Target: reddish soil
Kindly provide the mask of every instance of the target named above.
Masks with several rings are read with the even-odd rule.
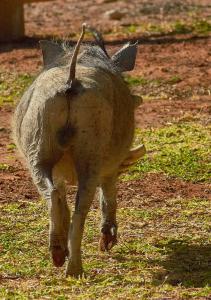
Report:
[[[211,124],[211,100],[210,96],[200,96],[199,98],[193,101],[185,99],[183,100],[156,100],[144,103],[137,109],[136,114],[136,126],[141,128],[156,127],[164,126],[166,124],[171,124],[175,122],[196,121],[204,125]]]
[[[194,198],[207,199],[211,199],[211,191],[210,186],[206,184],[198,183],[185,182],[179,179],[171,178],[166,176],[162,174],[151,173],[146,175],[140,180],[136,180],[128,182],[121,182],[119,185],[119,206],[143,207],[143,203],[148,206],[162,205],[163,201],[173,198],[182,198],[189,199]]]
[[[154,20],[158,23],[163,20],[175,20],[187,17],[187,6],[195,3],[200,9],[200,16],[205,17],[211,12],[209,0],[205,1],[148,1],[152,9],[150,14],[145,1],[118,1],[118,6],[125,14],[122,20],[110,20],[105,16],[105,12],[117,7],[117,1],[101,0],[95,1],[95,6],[91,0],[84,1],[80,0],[58,0],[52,2],[26,5],[25,9],[26,29],[27,38],[23,42],[15,43],[0,44],[0,65],[2,71],[35,74],[39,72],[42,66],[41,53],[38,46],[39,37],[51,36],[76,38],[73,34],[78,33],[82,22],[86,22],[99,28],[105,33],[112,31],[106,38],[108,42],[109,51],[114,52],[125,40],[134,39],[139,39],[138,57],[136,67],[132,74],[141,76],[150,80],[160,79],[168,81],[175,76],[179,76],[180,82],[168,85],[169,90],[166,97],[162,85],[158,87],[158,93],[150,96],[151,101],[145,101],[136,112],[136,125],[142,128],[163,126],[168,123],[188,119],[196,120],[205,125],[209,124],[211,120],[211,87],[210,83],[211,69],[211,36],[203,37],[190,35],[164,36],[151,36],[130,34],[123,30],[124,26],[132,24],[138,24],[142,21],[147,22]],[[178,179],[168,177],[162,174],[149,174],[137,181],[120,183],[119,202],[120,206],[139,206],[140,199],[155,203],[170,198],[182,197],[187,198],[211,198],[208,184],[184,182]],[[10,120],[14,109],[9,106],[2,106],[0,110],[0,163],[6,164],[5,170],[1,171],[0,184],[0,201],[24,201],[35,200],[38,196],[37,192],[31,181],[29,174],[20,162],[15,150],[7,147],[12,142]],[[133,88],[135,92],[142,94],[150,94],[150,85]],[[76,190],[73,189],[71,198]]]

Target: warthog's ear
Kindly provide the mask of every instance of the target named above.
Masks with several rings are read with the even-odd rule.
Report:
[[[39,43],[42,51],[43,57],[43,61],[44,67],[48,66],[52,64],[56,61],[56,59],[64,55],[64,50],[61,45],[60,45],[55,42],[46,40],[43,40],[39,41]]]
[[[129,71],[133,70],[134,69],[137,52],[137,46],[138,42],[134,43],[136,44],[131,44],[129,43],[123,46],[123,48],[122,48],[111,57],[112,60],[115,64],[122,72]]]

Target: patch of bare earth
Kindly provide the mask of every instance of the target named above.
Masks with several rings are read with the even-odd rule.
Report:
[[[125,182],[120,182],[119,187],[118,202],[119,206],[138,207],[140,208],[144,206],[162,206],[164,201],[169,199],[176,198],[180,198],[189,199],[194,198],[207,199],[211,199],[211,187],[209,184],[197,183],[186,182],[179,179],[168,177],[163,174],[149,173],[151,174],[144,175],[142,179]]]
[[[189,100],[185,99],[181,100],[154,100],[145,102],[137,109],[136,114],[136,126],[140,128],[161,127],[167,124],[171,124],[175,122],[196,121],[204,125],[207,125],[211,123],[211,100],[210,96],[200,96],[194,100]]]

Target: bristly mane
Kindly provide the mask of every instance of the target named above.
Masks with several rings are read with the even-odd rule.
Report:
[[[82,65],[88,67],[100,68],[116,74],[121,72],[119,69],[113,62],[105,53],[101,48],[101,47],[95,44],[91,45],[86,43],[83,43],[81,47],[81,52],[78,56],[77,64]],[[52,64],[45,66],[44,71],[50,69],[54,67],[59,67],[66,66],[70,65],[71,58],[73,54],[74,48],[73,46],[68,45],[67,41],[63,41],[65,42],[61,43],[61,48],[63,49],[64,53],[64,54],[56,59]]]

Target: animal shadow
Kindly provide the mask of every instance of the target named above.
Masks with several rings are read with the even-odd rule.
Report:
[[[161,261],[156,261],[156,264],[160,264],[162,267],[162,271],[153,274],[153,285],[159,285],[164,283],[168,283],[173,286],[180,285],[187,287],[203,287],[211,285],[211,244],[190,244],[186,241],[182,240],[170,240],[166,245],[161,244],[155,246],[164,250],[167,258]]]

